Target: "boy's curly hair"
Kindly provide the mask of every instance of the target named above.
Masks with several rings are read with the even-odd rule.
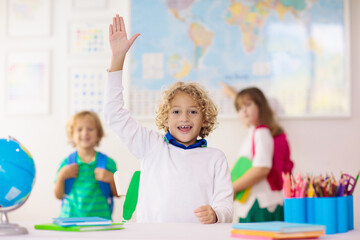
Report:
[[[189,94],[197,103],[203,116],[204,120],[207,124],[201,128],[199,135],[201,138],[205,138],[211,132],[215,129],[218,123],[217,118],[218,111],[216,106],[208,95],[208,93],[196,83],[190,82],[191,83],[180,82],[176,82],[163,92],[162,95],[161,102],[156,113],[156,124],[158,128],[168,132],[169,128],[164,125],[168,120],[170,107],[170,103],[177,93],[182,92]]]
[[[76,122],[80,119],[86,117],[84,116],[89,116],[94,120],[96,128],[98,139],[96,146],[99,146],[101,140],[104,135],[104,131],[99,117],[98,117],[97,113],[90,111],[82,111],[73,115],[68,121],[66,125],[66,131],[68,139],[68,141],[73,147],[77,147],[76,146],[72,139],[74,132],[74,127],[76,126]]]

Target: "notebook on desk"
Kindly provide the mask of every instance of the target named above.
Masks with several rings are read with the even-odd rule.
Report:
[[[63,227],[59,225],[53,223],[49,223],[47,224],[38,224],[34,226],[35,229],[40,230],[47,230],[62,231],[81,232],[99,231],[112,230],[119,230],[124,229],[123,224],[124,223],[112,223],[111,225],[95,226],[75,226]]]
[[[267,222],[245,223],[237,223],[232,225],[233,229],[251,230],[264,231],[268,231],[282,233],[293,233],[300,232],[321,231],[325,231],[325,226],[323,225],[308,224],[302,223],[293,223],[278,221],[269,221],[271,222]]]
[[[54,223],[63,227],[78,226],[88,226],[95,225],[99,226],[106,225],[111,225],[111,220],[99,217],[70,217],[68,218],[53,218],[53,223]]]
[[[234,237],[249,239],[249,238],[254,239],[264,239],[262,240],[269,239],[298,239],[317,238],[324,235],[324,231],[315,231],[303,232],[287,233],[283,233],[267,231],[246,230],[235,229],[231,229],[231,236]]]
[[[276,239],[304,239],[317,238],[325,234],[325,226],[321,225],[308,224],[292,223],[277,221],[273,221],[271,222],[242,223],[233,224],[231,232],[231,236],[236,238],[253,239],[269,240]]]

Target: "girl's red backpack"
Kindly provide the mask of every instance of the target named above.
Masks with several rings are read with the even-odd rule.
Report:
[[[269,174],[268,173],[267,179],[272,190],[281,190],[283,186],[282,173],[289,173],[291,174],[294,164],[290,157],[290,150],[288,142],[285,133],[283,133],[273,137],[274,141],[274,145],[273,164]],[[260,125],[255,128],[252,140],[252,155],[255,156],[255,145],[254,136],[256,129],[263,128],[269,128],[265,125]]]

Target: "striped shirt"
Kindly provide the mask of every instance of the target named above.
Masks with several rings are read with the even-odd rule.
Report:
[[[107,200],[101,191],[98,182],[95,178],[94,171],[96,167],[97,153],[94,160],[88,163],[82,161],[78,155],[76,161],[79,167],[78,175],[74,182],[74,183],[70,192],[66,198],[64,198],[61,209],[60,217],[87,217],[94,216],[106,218],[111,220],[111,212]],[[116,171],[116,164],[113,159],[109,158],[107,160],[106,169],[113,173]],[[67,165],[67,157],[61,163],[58,172],[59,172],[61,168]]]

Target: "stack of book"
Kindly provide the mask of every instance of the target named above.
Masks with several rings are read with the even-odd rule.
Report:
[[[123,223],[113,223],[108,219],[97,217],[77,217],[75,218],[53,218],[53,223],[42,224],[38,224],[34,226],[35,229],[42,230],[46,230],[67,231],[75,231],[79,232],[92,231],[115,230],[124,229]]]
[[[266,240],[279,239],[298,239],[317,238],[325,234],[325,226],[321,225],[308,224],[296,223],[292,223],[277,221],[267,222],[245,223],[239,223],[233,224],[231,232],[231,236],[235,238],[252,239]]]

